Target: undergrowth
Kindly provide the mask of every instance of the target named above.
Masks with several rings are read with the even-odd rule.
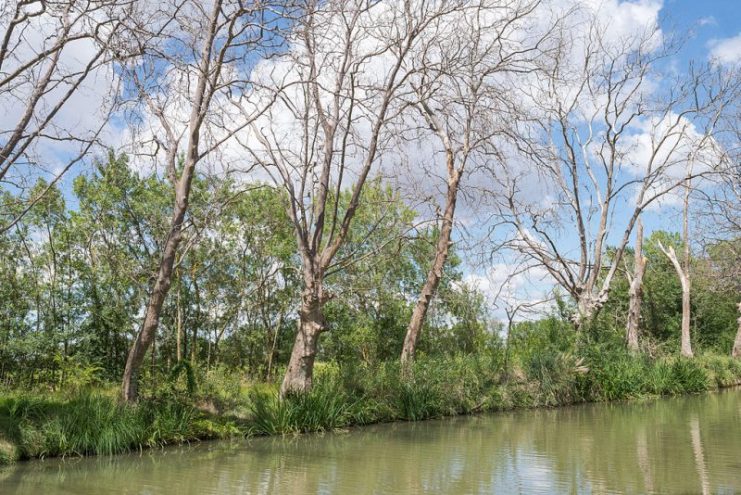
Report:
[[[279,399],[276,384],[245,383],[236,372],[197,374],[185,368],[172,376],[172,381],[147,395],[138,405],[120,404],[113,389],[76,389],[68,392],[10,391],[0,395],[0,464],[35,457],[118,453],[200,439],[250,435],[274,435],[336,430],[356,425],[403,420],[414,421],[452,415],[521,408],[548,407],[591,401],[613,401],[655,396],[694,393],[741,384],[741,362],[726,356],[704,355],[691,359],[669,356],[653,359],[643,354],[635,355],[611,345],[590,345],[579,349],[573,346],[554,346],[515,355],[506,361],[484,356],[461,356],[443,359],[417,358],[410,377],[403,379],[397,362],[366,365],[339,366],[326,363],[318,367],[312,392]]]

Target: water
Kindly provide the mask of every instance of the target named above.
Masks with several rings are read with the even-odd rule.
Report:
[[[587,405],[549,410],[525,411],[415,423],[380,425],[341,433],[283,438],[263,438],[234,442],[206,442],[191,446],[112,457],[35,461],[0,469],[0,494],[252,494],[402,494],[577,493],[741,493],[741,389],[721,393],[640,403]]]

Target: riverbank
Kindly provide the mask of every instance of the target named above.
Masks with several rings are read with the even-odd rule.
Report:
[[[568,352],[537,353],[517,363],[504,365],[484,355],[432,360],[420,359],[415,364],[413,381],[402,381],[397,363],[384,363],[374,366],[318,366],[314,390],[309,394],[279,401],[275,384],[233,383],[233,379],[218,376],[220,386],[202,383],[200,391],[178,389],[175,384],[148,397],[136,406],[118,404],[114,386],[52,392],[7,390],[0,397],[0,465],[25,459],[58,456],[104,455],[201,440],[258,435],[274,435],[336,430],[353,426],[395,421],[415,421],[445,416],[539,407],[554,407],[584,402],[600,402],[697,393],[741,384],[741,361],[722,356],[708,355],[687,359],[672,356],[653,359],[646,356],[612,352],[608,354],[592,348],[579,356]]]

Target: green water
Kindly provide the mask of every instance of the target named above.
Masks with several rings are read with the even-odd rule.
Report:
[[[196,445],[111,457],[34,461],[0,469],[0,494],[10,494],[340,494],[370,494],[589,493],[741,493],[741,389],[722,393],[638,403],[585,405],[559,409],[525,411],[415,423],[381,425],[340,433],[283,438],[263,438],[234,442],[206,442]]]

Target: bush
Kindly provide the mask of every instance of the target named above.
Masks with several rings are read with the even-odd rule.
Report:
[[[350,423],[351,414],[354,404],[337,383],[330,380],[318,379],[310,393],[292,395],[281,401],[276,393],[255,390],[251,395],[251,433],[260,434],[268,435],[333,430],[346,426]]]

